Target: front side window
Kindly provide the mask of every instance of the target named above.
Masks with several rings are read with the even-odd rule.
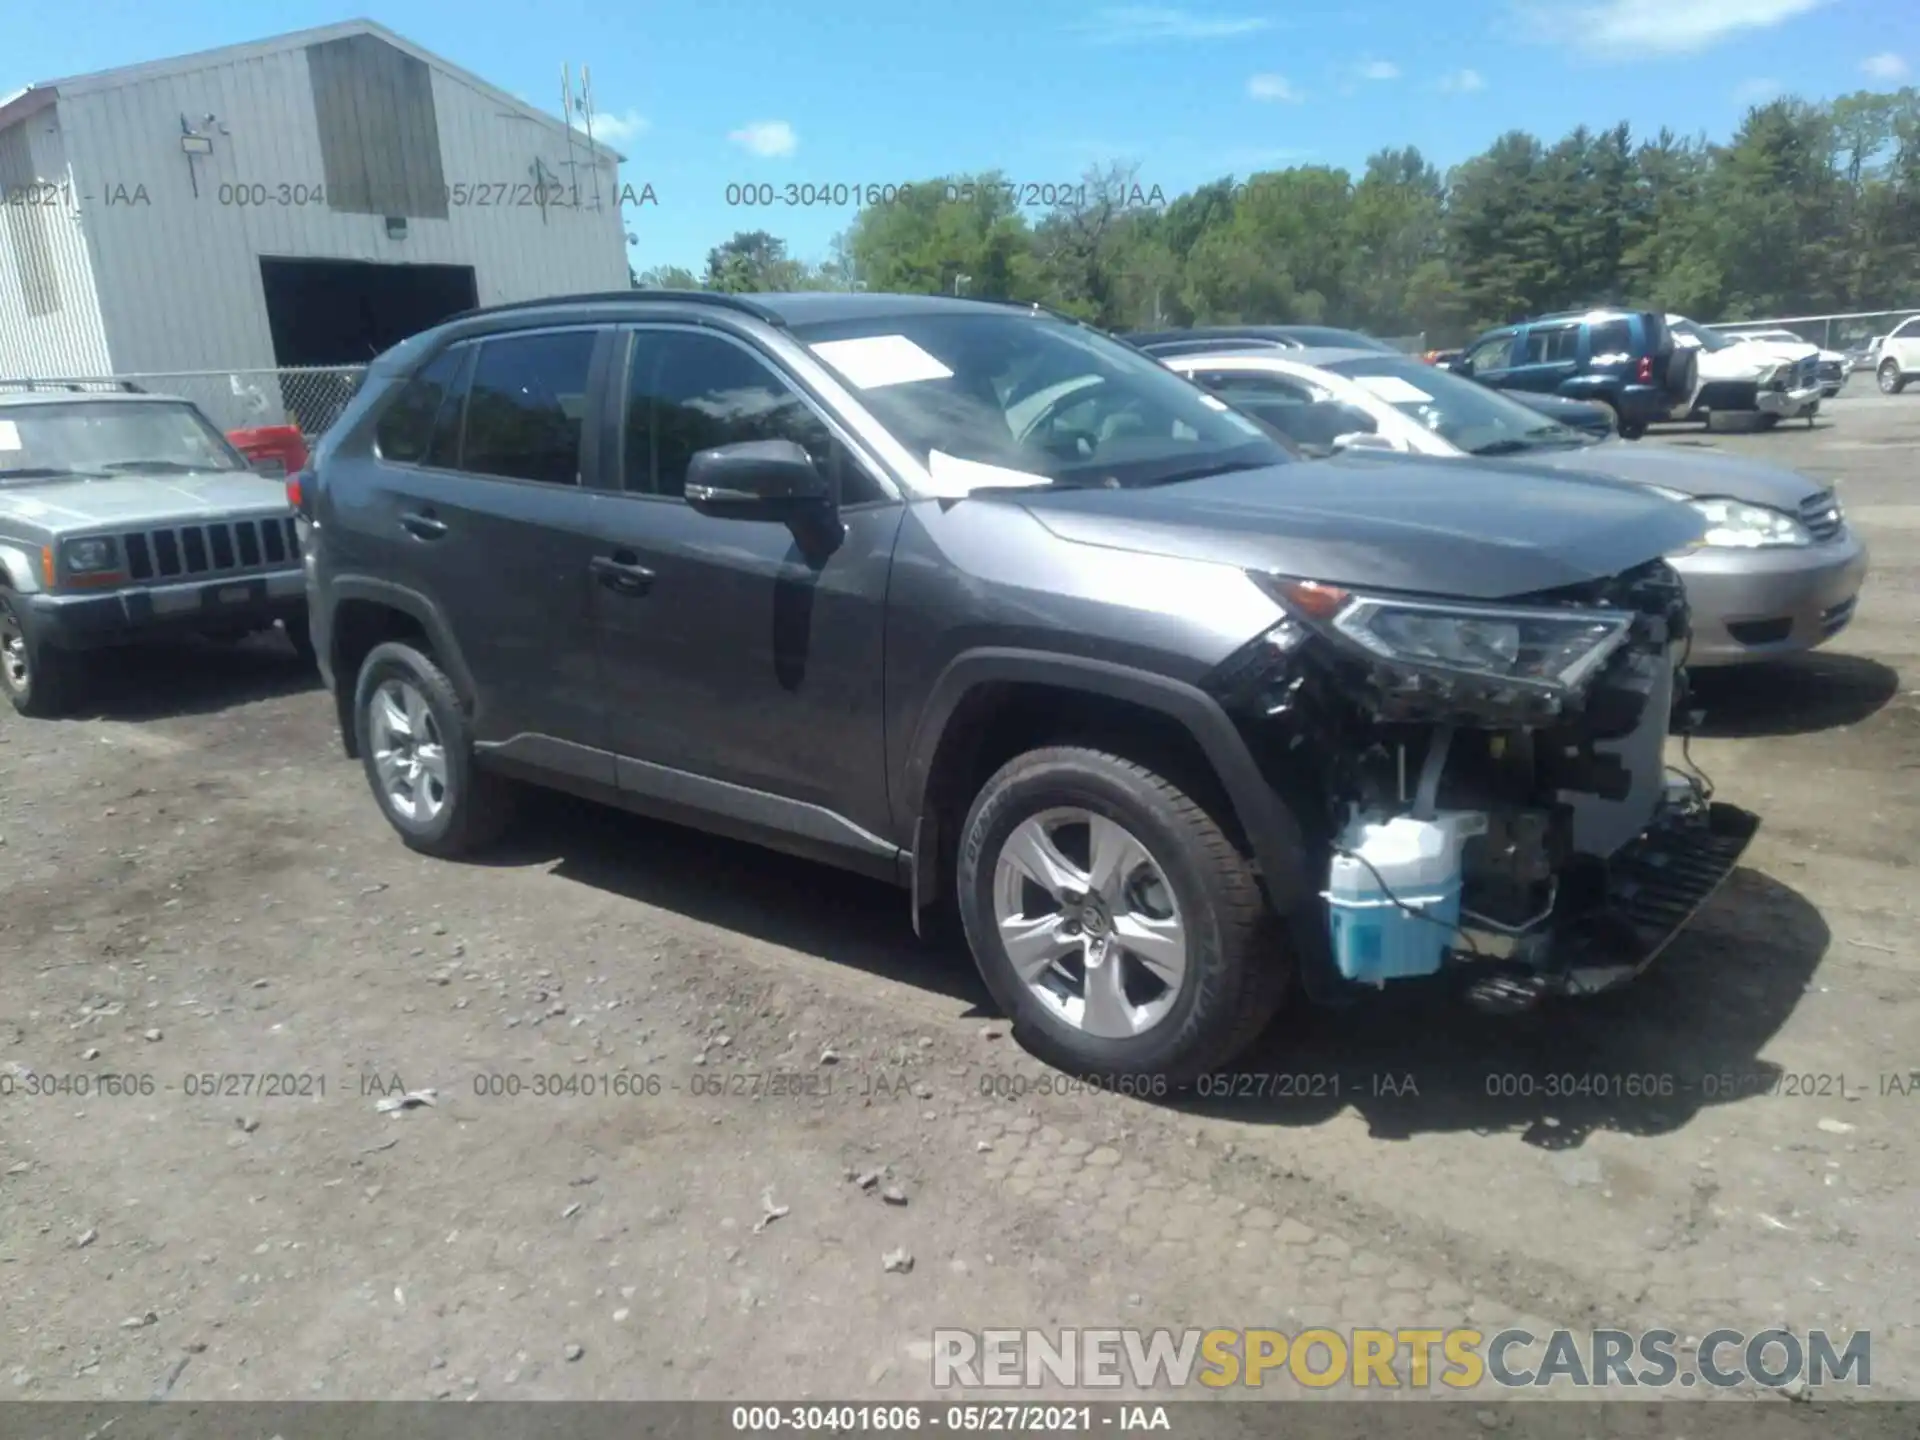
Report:
[[[470,473],[559,485],[579,484],[580,455],[589,373],[596,335],[591,329],[493,338],[480,343],[467,398],[460,469]]]
[[[1502,332],[1477,342],[1468,350],[1463,358],[1469,367],[1477,371],[1495,370],[1505,368],[1512,348],[1513,332]]]
[[[76,474],[176,474],[249,470],[248,462],[196,408],[186,402],[104,399],[12,406],[0,411],[0,482]]]
[[[1153,485],[1288,461],[1288,453],[1258,426],[1154,360],[1089,328],[1010,307],[1004,312],[923,310],[886,317],[798,326],[795,335],[844,380],[875,418],[926,466],[936,485],[980,474],[980,465],[1011,473],[1011,482],[1090,486]]]
[[[743,442],[782,439],[801,445],[827,479],[838,504],[853,504],[882,497],[884,492],[849,454],[805,398],[769,365],[734,342],[712,334],[663,330],[636,333],[629,360],[623,442],[623,485],[628,491],[676,498],[683,495],[689,465],[698,451]]]

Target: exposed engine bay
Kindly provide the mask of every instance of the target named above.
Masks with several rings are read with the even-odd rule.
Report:
[[[1360,597],[1318,586],[1279,586],[1298,622],[1269,634],[1263,654],[1243,656],[1237,676],[1221,675],[1274,783],[1303,823],[1323,876],[1333,959],[1343,980],[1367,986],[1444,971],[1458,972],[1479,1005],[1523,1009],[1548,994],[1606,989],[1642,969],[1730,872],[1758,823],[1745,813],[1714,803],[1704,774],[1668,767],[1668,735],[1687,735],[1687,608],[1680,576],[1658,559],[1617,577],[1484,608]]]

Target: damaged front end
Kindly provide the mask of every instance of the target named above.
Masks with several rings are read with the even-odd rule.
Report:
[[[1277,576],[1257,577],[1288,617],[1212,674],[1209,687],[1243,727],[1268,779],[1301,823],[1314,884],[1324,902],[1325,952],[1304,958],[1309,988],[1330,999],[1359,986],[1445,972],[1457,975],[1482,1008],[1523,1009],[1552,994],[1590,994],[1628,980],[1652,960],[1731,872],[1757,827],[1755,816],[1713,800],[1703,777],[1667,766],[1668,734],[1686,734],[1687,607],[1681,579],[1663,559],[1599,581],[1488,605],[1354,590]]]

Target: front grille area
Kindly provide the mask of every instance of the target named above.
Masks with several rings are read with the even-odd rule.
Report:
[[[1820,361],[1817,367],[1818,378],[1824,384],[1839,384],[1845,381],[1847,371],[1845,363],[1841,361]]]
[[[1840,534],[1844,524],[1842,511],[1835,492],[1829,488],[1805,499],[1799,506],[1798,517],[1816,541],[1821,542],[1832,540]]]
[[[1810,355],[1794,363],[1791,388],[1798,389],[1808,388],[1816,383],[1818,358]]]
[[[220,574],[289,563],[298,558],[298,540],[295,519],[283,517],[158,528],[124,534],[121,538],[130,577],[136,581],[178,579]]]

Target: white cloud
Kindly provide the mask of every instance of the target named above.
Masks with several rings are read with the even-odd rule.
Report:
[[[650,121],[636,111],[630,109],[622,113],[596,114],[593,118],[592,133],[595,140],[616,146],[631,141],[650,130]],[[587,127],[585,117],[576,113],[573,119],[574,128],[585,134]]]
[[[792,154],[797,147],[797,138],[791,125],[785,121],[757,121],[731,132],[727,138],[751,153],[764,158],[780,157]]]
[[[1784,88],[1779,81],[1770,77],[1756,77],[1744,81],[1734,89],[1734,97],[1739,103],[1750,105],[1762,105],[1778,97]]]
[[[1613,58],[1633,58],[1653,54],[1682,54],[1706,49],[1740,32],[1774,28],[1832,2],[1828,0],[1605,0],[1572,7],[1549,6],[1537,0],[1520,0],[1520,10],[1542,39],[1571,42]]]
[[[1486,88],[1486,82],[1479,72],[1469,67],[1442,76],[1438,83],[1439,89],[1449,93],[1470,93],[1480,91]]]
[[[1361,78],[1371,81],[1391,81],[1400,78],[1401,72],[1397,65],[1388,61],[1371,61],[1359,66],[1357,72]]]
[[[1861,64],[1861,70],[1872,79],[1887,81],[1900,81],[1908,75],[1910,67],[1904,57],[1892,52],[1883,52],[1867,58]]]
[[[1284,77],[1277,74],[1264,73],[1250,76],[1246,87],[1248,96],[1255,100],[1271,102],[1300,103],[1305,97]]]
[[[1208,15],[1175,8],[1132,6],[1100,10],[1092,21],[1075,27],[1095,43],[1112,45],[1219,39],[1250,34],[1272,28],[1273,22],[1265,17]]]

